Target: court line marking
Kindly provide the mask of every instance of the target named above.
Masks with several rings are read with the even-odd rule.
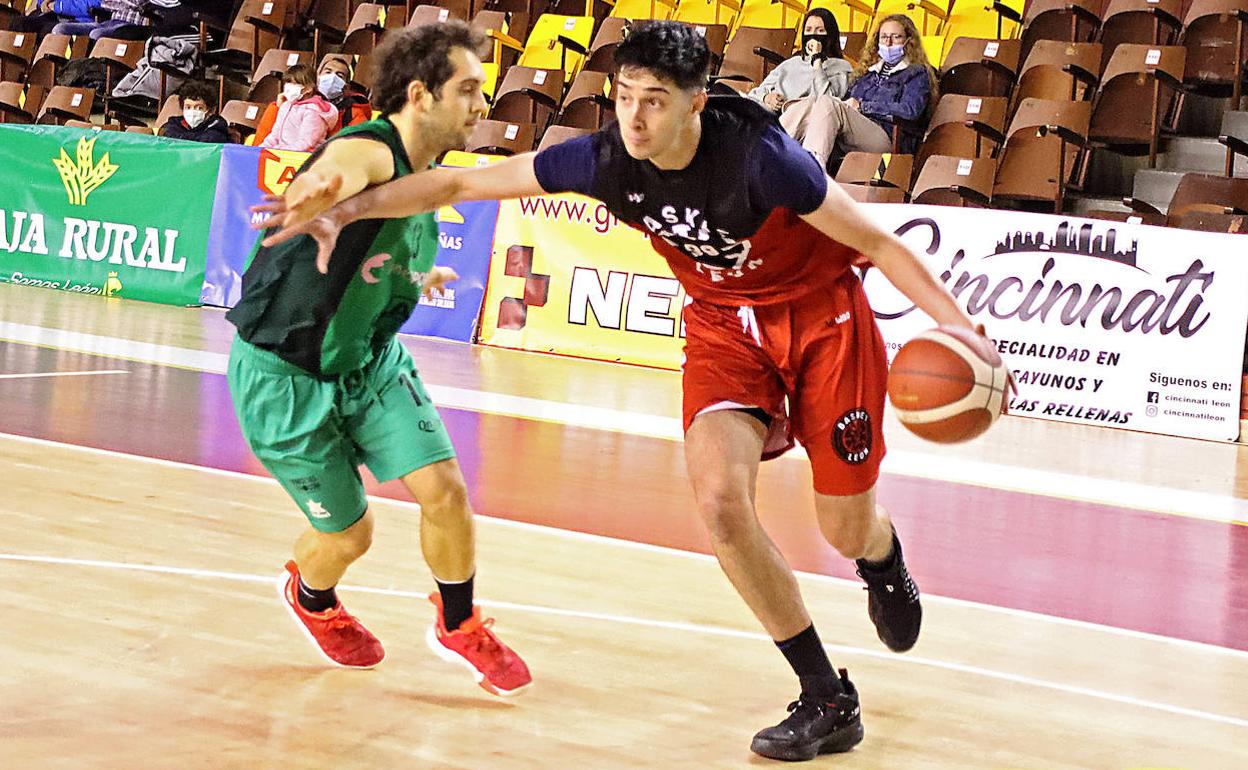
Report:
[[[1248,719],[1183,707],[1151,700],[981,667],[912,655],[900,655],[848,645],[824,644],[825,648],[832,652],[967,674],[1186,717],[1248,729]],[[711,625],[662,620],[625,615],[480,599],[479,605],[519,612],[605,622],[753,641],[771,642],[765,634]],[[171,566],[7,553],[0,553],[0,561],[5,561],[178,575],[197,578],[209,578],[270,585],[275,577],[223,571]],[[418,592],[342,584],[344,590],[393,597],[423,599],[426,595]]]
[[[1248,651],[1202,642],[1001,606],[923,592],[924,600],[934,604],[943,604],[1075,628],[1237,658],[1248,661]],[[40,438],[0,432],[0,441],[5,440],[129,460],[185,471],[198,472],[238,480],[245,480],[281,488],[273,477],[115,451]],[[717,565],[715,558],[709,554],[497,517],[477,514],[477,522],[576,540],[695,560]],[[856,592],[861,590],[862,582],[817,573],[795,570],[795,574],[804,579]],[[418,513],[421,506],[414,501],[371,494],[366,496],[370,503],[390,505]]]
[[[65,377],[124,374],[129,374],[130,370],[87,370],[83,371],[68,371],[46,372],[22,373],[10,373],[0,374],[0,380],[8,380]]]
[[[1009,465],[896,449],[888,451],[881,467],[884,473],[1135,510],[1248,526],[1248,501],[1223,495]],[[548,422],[575,427],[678,441],[684,440],[681,419],[426,383],[427,390],[437,405],[449,408]],[[0,321],[0,340],[55,348],[216,374],[226,373],[228,355],[97,335]],[[801,446],[789,455],[802,458]]]

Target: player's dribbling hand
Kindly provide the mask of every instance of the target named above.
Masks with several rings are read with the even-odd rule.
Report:
[[[432,299],[432,292],[452,282],[457,281],[459,277],[455,270],[449,267],[441,266],[434,266],[428,274],[424,282],[422,292],[427,299]]]

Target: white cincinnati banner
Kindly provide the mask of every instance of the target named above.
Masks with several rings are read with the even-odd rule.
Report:
[[[975,322],[984,324],[1017,379],[1019,393],[1010,399],[1011,414],[1231,442],[1239,433],[1240,390],[1248,312],[1248,236],[1198,232],[1051,215],[929,206],[868,205],[872,218],[900,236],[925,261]],[[933,323],[875,270],[868,271],[864,284],[890,353]]]

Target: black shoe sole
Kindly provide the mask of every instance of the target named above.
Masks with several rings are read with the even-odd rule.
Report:
[[[806,744],[797,745],[777,742],[756,737],[751,744],[751,751],[766,758],[787,761],[808,761],[821,754],[842,753],[849,751],[863,740],[864,732],[862,724],[858,722],[833,734]]]

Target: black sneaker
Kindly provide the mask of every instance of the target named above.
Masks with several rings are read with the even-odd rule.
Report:
[[[864,560],[857,560],[857,574],[867,583],[869,616],[876,628],[879,637],[893,652],[903,652],[912,648],[918,639],[922,617],[922,610],[919,591],[905,564],[900,542],[894,530],[892,541],[895,556],[891,567],[878,571],[871,569]]]
[[[751,751],[766,758],[790,761],[808,761],[820,754],[847,752],[863,740],[864,733],[860,718],[860,709],[857,691],[848,678],[845,669],[839,671],[843,692],[830,699],[801,694],[798,700],[788,705],[789,716],[777,725],[760,731],[752,740]]]

